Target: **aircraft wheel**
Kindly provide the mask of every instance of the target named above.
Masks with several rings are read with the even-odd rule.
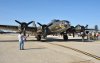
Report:
[[[63,35],[63,39],[67,41],[68,40],[68,36],[67,35]]]
[[[37,41],[40,41],[41,39],[41,35],[37,35]]]

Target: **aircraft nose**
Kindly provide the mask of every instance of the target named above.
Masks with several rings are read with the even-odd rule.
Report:
[[[66,24],[63,26],[67,27],[69,25]]]
[[[64,24],[65,28],[66,27],[70,24],[66,22]]]
[[[65,24],[60,24],[61,29],[62,28],[66,28],[68,26]]]
[[[64,20],[60,23],[60,27],[63,28],[70,28],[70,24],[69,21]]]
[[[70,28],[70,23],[69,22],[65,22],[64,25],[65,27]]]

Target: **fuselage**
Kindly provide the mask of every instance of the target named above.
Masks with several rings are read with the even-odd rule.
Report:
[[[60,21],[50,22],[50,23],[46,25],[47,24],[40,24],[39,22],[40,26],[38,27],[37,28],[37,34],[45,37],[48,35],[52,35],[57,34],[64,32],[66,32],[66,30],[68,30],[71,26],[70,27],[70,22],[65,20],[58,20]]]
[[[53,22],[53,25],[49,27],[50,31],[53,32],[57,33],[64,32],[68,29],[70,28],[70,24],[69,21],[65,21],[63,20],[61,21]]]

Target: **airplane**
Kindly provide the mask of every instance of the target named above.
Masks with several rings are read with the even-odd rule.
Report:
[[[20,32],[22,32],[25,36],[27,32],[29,32],[34,35],[37,39],[39,42],[43,36],[44,39],[46,39],[47,35],[52,35],[58,33],[62,33],[63,37],[64,40],[68,40],[68,38],[66,30],[70,30],[68,29],[72,26],[70,26],[70,22],[66,20],[60,20],[54,19],[53,21],[48,24],[42,24],[38,22],[36,23],[41,26],[37,27],[36,26],[35,21],[32,21],[28,23],[24,22],[20,22],[16,20],[14,21],[16,22],[20,25],[19,26],[7,25],[0,25],[0,29],[10,30]],[[33,23],[33,27],[32,25],[31,27],[27,25],[31,25],[29,24]],[[35,26],[35,27],[34,28],[34,26]]]

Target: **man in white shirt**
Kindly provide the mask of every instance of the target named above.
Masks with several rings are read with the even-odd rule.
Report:
[[[85,32],[81,32],[82,40],[82,42],[86,41],[84,40],[85,36]]]
[[[19,44],[20,50],[24,50],[24,40],[25,42],[24,38],[25,39],[23,34],[21,32],[18,36]]]

